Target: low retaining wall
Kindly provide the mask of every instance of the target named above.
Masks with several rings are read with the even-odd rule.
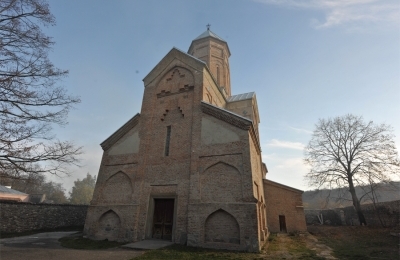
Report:
[[[59,228],[84,226],[88,205],[55,204],[35,204],[29,203],[7,202],[0,202],[0,232],[5,233],[23,232],[27,231]]]
[[[321,221],[322,221],[324,225],[359,225],[359,222],[357,214],[353,206],[342,208],[328,209],[314,210],[304,210],[305,214],[306,220],[307,225],[322,224]],[[394,227],[400,223],[400,200],[395,201],[385,202],[376,204],[376,211],[373,204],[369,204],[361,205],[364,215],[366,219],[367,225],[373,226],[377,226]]]

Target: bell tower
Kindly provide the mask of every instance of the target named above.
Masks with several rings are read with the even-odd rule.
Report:
[[[229,61],[230,53],[229,48],[227,42],[217,35],[210,30],[210,25],[207,25],[207,30],[199,36],[193,40],[187,53],[205,62],[210,70],[220,89],[225,93],[227,97],[231,96],[230,72],[229,65]]]

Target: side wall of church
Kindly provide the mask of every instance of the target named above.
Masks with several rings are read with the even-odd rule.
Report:
[[[195,143],[197,160],[195,164],[195,168],[190,181],[191,190],[188,211],[188,231],[187,244],[191,246],[226,249],[254,251],[258,251],[260,247],[258,236],[257,211],[257,206],[252,187],[252,170],[249,146],[248,132],[211,116],[203,114],[201,121],[201,138]]]
[[[101,240],[105,239],[121,241],[132,241],[136,237],[139,201],[138,196],[140,188],[140,184],[138,181],[138,164],[139,158],[138,153],[138,147],[140,140],[138,133],[140,124],[134,127],[123,136],[113,145],[104,151],[96,185],[92,201],[89,207],[84,230],[85,234],[91,238]]]
[[[264,178],[262,170],[261,151],[257,144],[256,137],[250,133],[249,134],[248,138],[249,138],[251,161],[252,172],[253,186],[253,194],[257,201],[257,209],[258,229],[258,233],[260,241],[265,241],[268,235],[268,230],[266,220],[267,222],[266,215],[266,210],[264,190],[263,180]]]
[[[267,212],[267,221],[268,227],[270,232],[281,232],[280,216],[283,216],[285,220],[286,230],[288,232],[307,231],[304,212],[302,205],[302,192],[286,188],[286,187],[265,181],[264,184],[264,189],[266,202]]]

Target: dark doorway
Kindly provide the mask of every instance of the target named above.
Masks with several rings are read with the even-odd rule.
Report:
[[[154,205],[153,228],[153,232],[152,237],[157,239],[172,240],[173,217],[174,207],[174,199],[154,199]]]
[[[280,231],[283,232],[287,232],[286,227],[286,223],[285,216],[283,215],[279,215]]]

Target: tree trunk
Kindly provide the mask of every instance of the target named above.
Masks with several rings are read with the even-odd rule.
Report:
[[[362,212],[359,200],[356,194],[353,182],[351,178],[349,178],[349,190],[351,194],[353,203],[353,207],[354,206],[357,213],[359,219],[360,225],[367,225],[364,215]]]

